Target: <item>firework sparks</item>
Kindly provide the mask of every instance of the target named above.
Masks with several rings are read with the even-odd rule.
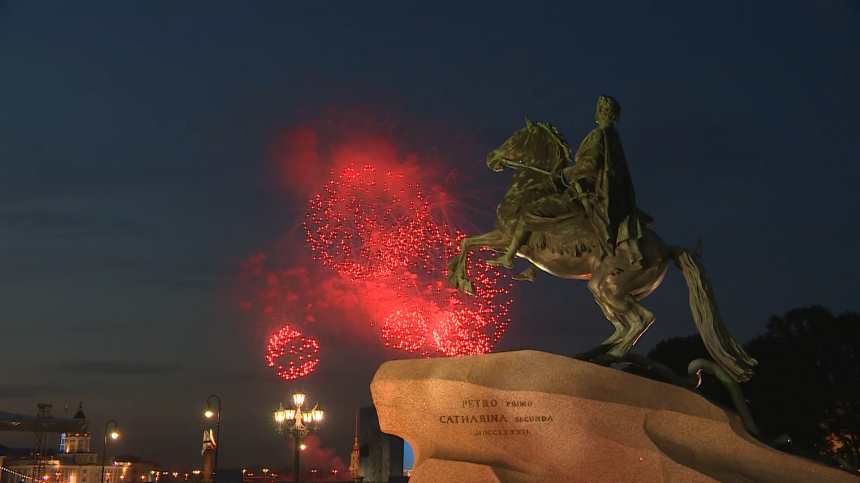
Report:
[[[354,281],[375,288],[364,291],[367,302],[378,309],[382,337],[388,347],[427,355],[435,351],[448,356],[483,354],[489,352],[504,332],[509,322],[511,278],[483,262],[482,252],[469,254],[469,274],[474,281],[476,295],[472,297],[450,288],[443,282],[447,273],[446,262],[458,253],[460,241],[467,235],[443,223],[436,223],[429,215],[428,205],[418,184],[406,181],[403,175],[387,171],[383,173],[367,163],[359,170],[353,164],[333,176],[322,193],[310,200],[311,209],[303,226],[315,260]]]
[[[281,364],[277,365],[277,375],[287,381],[297,379],[311,374],[319,363],[319,358],[315,356],[319,350],[319,344],[314,338],[303,338],[301,332],[289,326],[285,325],[270,337],[267,347],[266,359],[269,367],[276,367],[276,360],[287,354],[298,361],[289,360],[286,368]]]
[[[427,205],[415,184],[406,181],[403,174],[381,173],[371,165],[365,165],[360,170],[350,164],[325,186],[325,194],[318,194],[310,201],[311,209],[303,225],[308,235],[307,239],[317,261],[354,280],[365,280],[392,275],[407,264],[410,250],[418,240],[416,227],[427,215]]]
[[[384,323],[381,332],[386,345],[393,348],[414,352],[423,348],[428,334],[427,321],[421,311],[400,310],[396,310],[388,315]]]

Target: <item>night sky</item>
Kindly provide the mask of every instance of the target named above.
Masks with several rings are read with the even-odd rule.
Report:
[[[321,363],[314,375],[289,384],[278,379],[262,358],[270,324],[239,309],[248,289],[239,279],[242,261],[261,251],[283,269],[307,263],[301,223],[308,195],[281,181],[292,157],[282,137],[296,127],[350,124],[349,135],[384,134],[400,153],[417,155],[422,180],[433,179],[476,209],[457,213],[475,232],[492,227],[493,210],[512,174],[488,171],[483,157],[524,125],[523,117],[555,124],[575,147],[592,127],[598,95],[613,95],[624,109],[619,127],[641,208],[656,218],[656,230],[668,244],[691,246],[702,237],[705,262],[729,331],[741,342],[762,332],[769,316],[815,303],[837,312],[860,309],[856,291],[860,284],[857,134],[860,128],[860,4],[852,0],[803,2],[685,2],[657,9],[646,2],[401,2],[276,2],[246,4],[217,2],[0,2],[0,410],[35,415],[37,402],[53,403],[55,416],[83,401],[99,451],[105,421],[117,418],[122,434],[115,451],[140,455],[177,471],[199,465],[206,396],[215,392],[223,401],[220,468],[290,463],[286,440],[273,431],[272,411],[299,387],[328,411],[321,445],[348,462],[355,407],[370,404],[369,382],[380,362],[406,355],[383,347],[374,328],[344,319],[317,321]],[[583,282],[564,282],[541,273],[536,283],[517,285],[511,325],[495,350],[539,349],[569,356],[600,343],[612,332]],[[663,338],[695,333],[681,272],[671,267],[661,288],[643,302],[658,318],[634,350],[644,353]],[[28,447],[33,435],[0,434],[0,445]]]

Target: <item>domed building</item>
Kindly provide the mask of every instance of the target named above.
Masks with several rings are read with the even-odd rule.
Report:
[[[102,471],[104,471],[104,483],[140,483],[152,481],[151,470],[155,467],[150,464],[133,464],[129,462],[122,462],[109,460],[102,468],[100,453],[91,450],[91,433],[86,429],[85,432],[61,433],[58,453],[48,459],[43,459],[37,463],[32,456],[15,458],[7,457],[3,463],[3,482],[10,482],[30,481],[30,478],[48,483],[102,483]],[[76,427],[87,428],[86,419],[81,403],[72,420],[82,423]],[[40,475],[33,475],[36,467],[43,468]]]

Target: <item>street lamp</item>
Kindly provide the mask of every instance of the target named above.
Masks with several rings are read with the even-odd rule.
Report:
[[[207,409],[204,413],[205,417],[210,419],[216,414],[215,452],[214,463],[212,472],[214,481],[214,476],[217,472],[218,462],[218,452],[220,445],[220,430],[221,408],[221,401],[219,397],[213,394],[207,398]],[[211,406],[211,399],[214,398],[218,401],[217,413],[213,413]]]
[[[108,437],[108,429],[111,423],[114,423],[114,430],[110,434],[111,439],[115,440],[119,437],[118,428],[118,424],[116,420],[109,420],[105,427],[104,435],[103,456],[101,472],[101,483],[105,483],[105,475],[106,453],[106,448]]]
[[[299,483],[300,450],[306,446],[300,442],[309,434],[314,433],[319,431],[324,415],[324,411],[318,408],[318,405],[311,409],[303,412],[302,408],[305,401],[305,395],[297,391],[293,396],[293,407],[285,408],[280,403],[278,408],[274,413],[275,422],[277,423],[277,430],[280,435],[286,432],[293,436],[295,443],[294,482]]]

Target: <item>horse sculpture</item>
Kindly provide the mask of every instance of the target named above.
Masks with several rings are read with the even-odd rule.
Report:
[[[606,354],[619,359],[623,358],[656,318],[638,302],[659,287],[671,260],[680,268],[688,286],[690,305],[697,328],[711,356],[735,381],[747,381],[752,375],[752,368],[756,363],[727,332],[715,303],[713,291],[702,263],[687,248],[667,246],[654,231],[646,227],[639,242],[641,259],[633,269],[619,269],[623,264],[601,255],[599,243],[580,200],[581,194],[570,188],[562,173],[572,150],[555,127],[545,123],[533,123],[526,118],[527,125],[487,156],[487,165],[498,173],[509,167],[516,170],[505,196],[498,207],[495,229],[487,233],[462,239],[459,253],[448,263],[448,282],[452,287],[474,294],[474,289],[468,278],[466,260],[470,251],[483,247],[502,253],[511,245],[517,215],[531,217],[532,232],[516,252],[516,256],[528,260],[533,266],[516,278],[533,280],[537,269],[564,279],[585,280],[605,316],[615,326],[615,332],[594,351],[592,355]],[[522,212],[524,206],[534,206],[541,216]]]

